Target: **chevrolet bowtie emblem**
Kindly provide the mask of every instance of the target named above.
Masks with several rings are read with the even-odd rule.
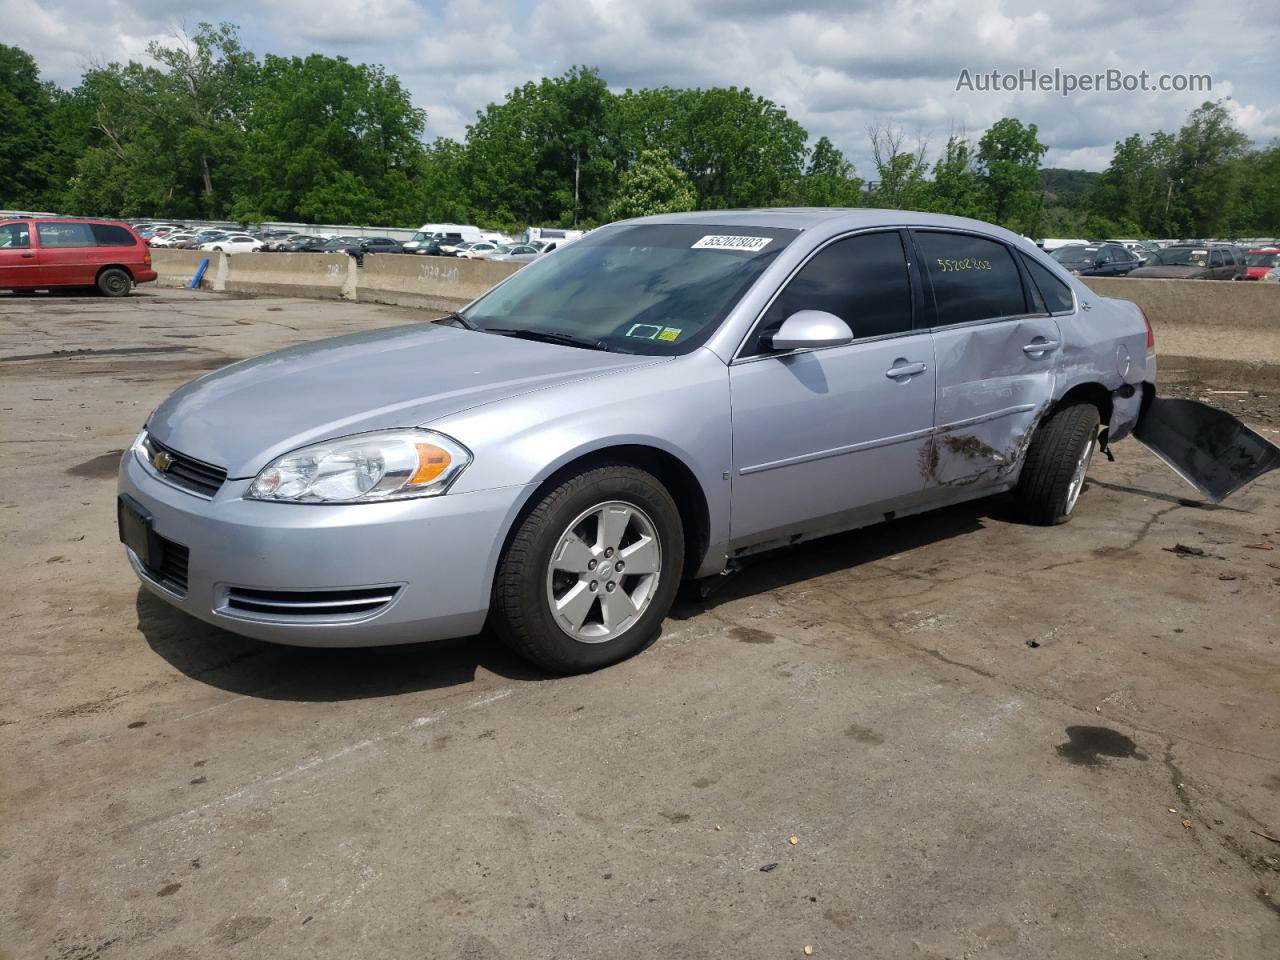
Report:
[[[160,451],[153,456],[152,461],[155,468],[161,472],[167,471],[173,465],[173,458],[168,452]]]

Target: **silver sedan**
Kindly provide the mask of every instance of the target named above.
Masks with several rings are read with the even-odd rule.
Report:
[[[655,639],[681,582],[721,575],[753,553],[1006,491],[1026,521],[1052,526],[1077,511],[1092,456],[1134,431],[1207,496],[1217,499],[1280,462],[1275,447],[1229,418],[1192,403],[1156,398],[1153,332],[1136,305],[1097,296],[1027,241],[1000,228],[972,220],[884,210],[776,210],[671,214],[609,225],[520,270],[458,313],[434,322],[317,342],[231,365],[180,388],[155,411],[120,467],[118,520],[129,560],[145,588],[194,616],[241,634],[288,644],[354,646],[467,636],[489,626],[519,652],[553,672],[589,671],[631,655]]]

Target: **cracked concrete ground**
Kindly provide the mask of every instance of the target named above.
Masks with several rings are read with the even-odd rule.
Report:
[[[115,540],[115,462],[153,406],[181,382],[232,359],[316,337],[423,318],[392,307],[213,296],[176,291],[118,301],[0,298],[3,598],[0,611],[0,958],[263,958],[778,957],[919,958],[1275,958],[1280,940],[1280,842],[1280,784],[1280,548],[1280,484],[1275,473],[1216,508],[1197,504],[1189,489],[1133,441],[1117,445],[1117,463],[1096,462],[1076,519],[1054,530],[1016,525],[994,499],[758,558],[704,603],[679,605],[658,643],[630,662],[588,677],[548,680],[506,655],[490,637],[391,650],[307,651],[247,641],[186,618],[140,592]]]

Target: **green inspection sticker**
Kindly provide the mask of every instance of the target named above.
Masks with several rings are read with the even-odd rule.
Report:
[[[667,342],[673,342],[678,339],[682,332],[682,328],[666,327],[656,337],[657,340]]]

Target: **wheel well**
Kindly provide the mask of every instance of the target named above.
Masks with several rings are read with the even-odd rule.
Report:
[[[110,269],[119,269],[124,271],[132,281],[133,277],[132,271],[125,264],[105,264],[99,268],[95,276],[95,282],[100,278],[103,272]]]
[[[1104,426],[1110,422],[1113,403],[1111,393],[1106,387],[1099,383],[1092,382],[1078,384],[1070,389],[1053,407],[1054,411],[1070,406],[1082,403],[1093,404],[1099,411],[1101,421]]]
[[[677,505],[685,533],[685,578],[692,577],[701,565],[709,545],[710,529],[709,509],[705,495],[693,472],[677,457],[659,449],[643,445],[617,445],[593,451],[567,463],[548,476],[529,497],[508,530],[503,547],[504,553],[519,526],[546,494],[570,476],[602,463],[621,463],[642,469],[654,475],[666,488]]]

